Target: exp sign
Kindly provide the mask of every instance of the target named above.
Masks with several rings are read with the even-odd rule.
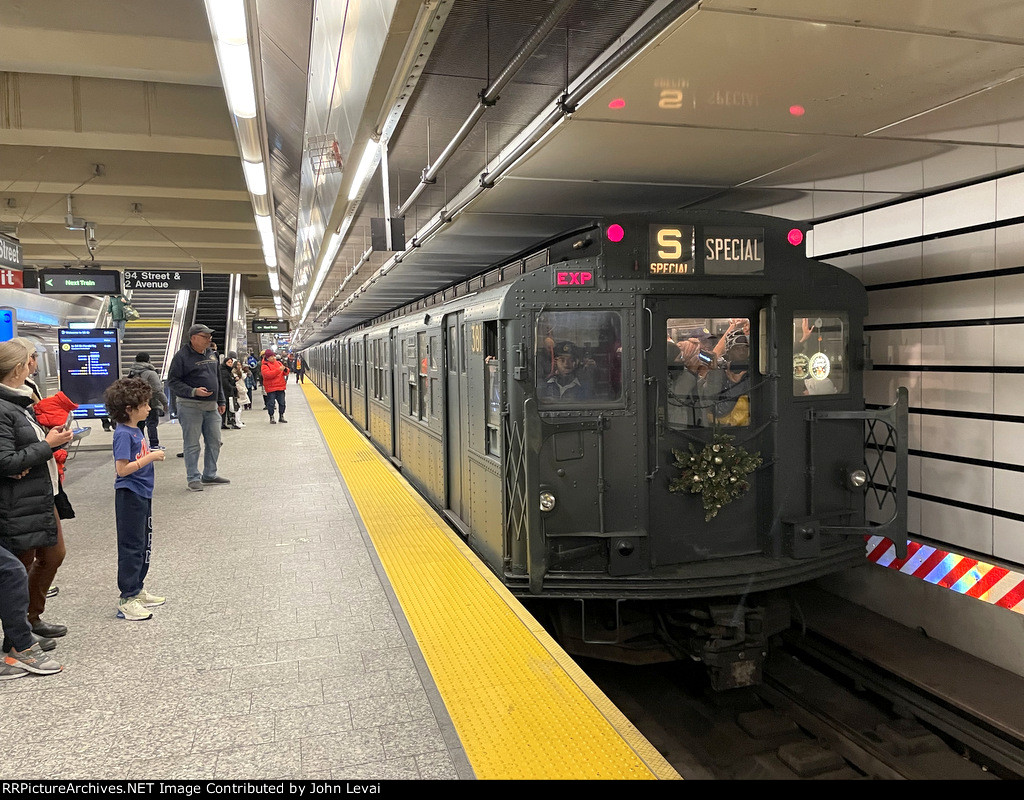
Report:
[[[595,285],[595,277],[593,272],[585,270],[554,270],[554,286],[561,288],[574,288],[591,287]]]

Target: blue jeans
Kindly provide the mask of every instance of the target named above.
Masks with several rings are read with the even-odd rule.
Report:
[[[3,650],[4,654],[12,648],[21,651],[31,647],[33,640],[27,617],[29,602],[28,579],[25,567],[17,556],[0,546],[0,620],[3,630]]]
[[[276,390],[278,391],[268,392],[266,398],[266,407],[270,417],[273,418],[276,404],[278,409],[279,416],[283,418],[285,411],[285,390]]]
[[[143,590],[145,578],[148,573],[152,543],[152,499],[144,497],[127,488],[115,489],[115,521],[117,533],[118,567],[118,586],[121,598],[125,599],[136,596]]]
[[[221,443],[220,433],[221,417],[216,407],[210,410],[204,410],[182,403],[178,403],[178,419],[182,429],[184,445],[184,458],[188,483],[202,479],[210,480],[217,477],[217,464]],[[204,469],[201,477],[198,467],[200,433],[204,441]]]

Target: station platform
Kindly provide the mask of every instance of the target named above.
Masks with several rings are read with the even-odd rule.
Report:
[[[298,780],[477,779],[679,779],[678,775],[388,463],[312,384],[288,384],[288,425],[270,425],[262,409],[243,413],[244,429],[224,431],[218,472],[232,482],[197,493],[187,491],[178,424],[160,425],[167,460],[156,464],[152,564],[145,588],[169,599],[148,622],[117,619],[116,544],[113,523],[113,468],[106,435],[94,419],[92,432],[68,466],[65,486],[78,516],[64,524],[67,556],[56,578],[59,594],[48,601],[43,619],[70,627],[53,654],[65,665],[62,674],[0,683],[6,735],[0,739],[0,779],[289,779]]]

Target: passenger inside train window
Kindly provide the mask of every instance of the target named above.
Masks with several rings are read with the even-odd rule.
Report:
[[[730,427],[742,427],[750,424],[750,376],[749,371],[751,350],[749,337],[738,326],[732,333],[722,337],[727,340],[723,360],[715,363],[698,385],[698,391],[705,421],[707,425]]]
[[[622,392],[622,364],[621,317],[617,312],[597,311],[558,311],[539,314],[537,322],[537,394],[542,407],[583,404],[593,405],[620,401]]]

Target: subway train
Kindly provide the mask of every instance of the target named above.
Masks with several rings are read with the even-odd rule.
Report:
[[[870,365],[863,329],[868,294],[853,275],[805,257],[804,231],[790,222],[751,213],[683,212],[594,221],[476,277],[306,349],[313,381],[442,514],[490,569],[573,654],[640,664],[681,658],[704,662],[717,690],[758,683],[769,639],[791,623],[786,588],[863,562],[865,536],[884,535],[906,551],[907,396],[901,388],[889,407],[865,407],[863,377]]]

